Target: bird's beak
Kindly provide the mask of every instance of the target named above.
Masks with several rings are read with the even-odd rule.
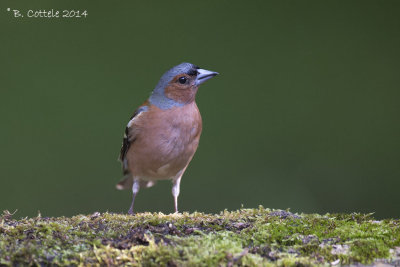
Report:
[[[197,86],[203,83],[209,79],[219,74],[219,73],[203,69],[197,69],[198,73],[198,74],[196,78],[196,84]]]

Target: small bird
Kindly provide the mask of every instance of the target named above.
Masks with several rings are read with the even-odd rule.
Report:
[[[140,188],[147,188],[152,186],[159,180],[171,179],[173,184],[172,190],[175,212],[178,212],[178,196],[180,192],[180,181],[188,165],[197,149],[202,129],[202,119],[195,101],[196,94],[200,85],[219,73],[200,68],[190,63],[182,63],[167,71],[161,78],[150,96],[134,113],[126,127],[119,159],[121,161],[124,177],[115,187],[120,190],[132,188],[133,196],[131,205],[128,213],[133,214],[135,198]]]

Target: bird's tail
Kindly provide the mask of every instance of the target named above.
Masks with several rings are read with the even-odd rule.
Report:
[[[116,185],[116,189],[121,190],[127,189],[131,189],[133,185],[133,181],[132,176],[130,173],[127,173]]]
[[[133,183],[133,179],[131,174],[129,173],[123,177],[119,183],[117,183],[116,188],[119,190],[132,189]],[[140,188],[148,188],[154,186],[156,182],[154,181],[145,181],[141,180],[140,183]]]

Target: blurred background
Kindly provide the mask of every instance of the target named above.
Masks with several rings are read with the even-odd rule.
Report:
[[[181,183],[180,211],[218,212],[224,209],[252,208],[261,205],[270,208],[290,209],[294,212],[374,212],[377,218],[400,217],[400,120],[399,92],[400,76],[400,2],[394,1],[114,1],[20,1],[2,0],[0,4],[0,210],[18,210],[16,216],[55,216],[96,212],[127,212],[131,199],[131,191],[117,191],[114,186],[122,176],[118,156],[125,127],[132,113],[149,95],[163,73],[173,66],[185,61],[221,74],[200,87],[197,99],[203,118],[203,132],[199,148]],[[158,211],[169,213],[174,210],[170,182],[166,181],[138,193],[136,211]],[[24,14],[29,10],[87,10],[87,18],[14,18],[7,8],[18,9]]]

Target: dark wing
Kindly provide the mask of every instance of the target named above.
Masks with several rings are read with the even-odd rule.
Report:
[[[147,105],[143,105],[137,109],[132,116],[125,129],[125,132],[120,153],[119,159],[122,163],[123,171],[124,175],[129,173],[128,167],[128,163],[126,157],[126,155],[131,145],[134,141],[135,141],[136,137],[131,135],[133,127],[135,127],[134,125],[134,121],[139,115],[139,114],[148,110],[148,106]]]

